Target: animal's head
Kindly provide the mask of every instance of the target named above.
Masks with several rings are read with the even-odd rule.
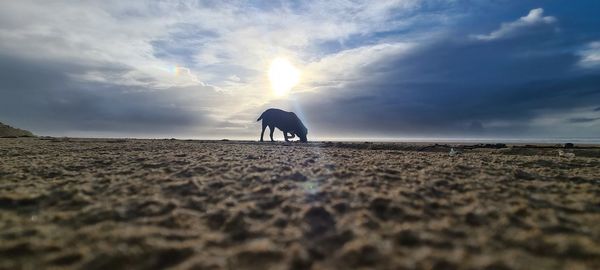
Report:
[[[299,138],[301,142],[308,142],[308,140],[306,138],[306,134],[308,134],[308,129],[303,125],[302,124],[296,132],[295,132],[298,137]]]
[[[300,130],[299,130],[297,135],[300,139],[301,142],[307,142],[307,135],[308,131],[306,127],[302,126],[301,126]]]
[[[300,119],[295,113],[291,112],[291,113],[296,120],[297,121],[296,134],[299,138],[301,142],[307,142],[307,135],[308,131]]]

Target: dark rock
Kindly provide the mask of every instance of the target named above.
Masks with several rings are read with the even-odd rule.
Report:
[[[574,144],[572,143],[565,143],[564,146],[565,149],[569,149],[574,148]]]
[[[506,145],[506,144],[501,143],[497,143],[495,144],[486,144],[485,147],[486,148],[500,149],[508,147]]]

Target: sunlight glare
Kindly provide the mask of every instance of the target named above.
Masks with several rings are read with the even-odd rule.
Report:
[[[283,58],[277,58],[271,63],[268,74],[271,85],[273,91],[276,96],[282,96],[288,93],[294,86],[298,84],[300,77],[300,73],[287,59]]]

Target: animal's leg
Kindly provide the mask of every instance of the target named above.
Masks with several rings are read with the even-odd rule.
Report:
[[[288,137],[287,132],[284,131],[283,133],[285,141],[288,142],[289,142],[289,138]]]
[[[290,141],[288,140],[291,139],[295,137],[295,134],[294,133],[290,133],[290,136],[288,136],[287,132],[284,132],[284,136],[286,141]]]
[[[275,127],[273,126],[269,126],[270,130],[270,138],[273,143],[274,141],[273,136],[274,130],[275,132]]]
[[[262,129],[261,134],[260,141],[263,142],[263,137],[265,130],[267,126],[264,120],[263,119],[262,125]]]

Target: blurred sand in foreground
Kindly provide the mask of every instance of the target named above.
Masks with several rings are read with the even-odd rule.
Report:
[[[52,267],[97,269],[355,269],[600,269],[600,149],[569,149],[576,157],[560,157],[554,148],[511,147],[500,149],[452,147],[463,151],[452,158],[446,145],[347,143],[273,143],[163,140],[123,140],[24,138],[20,139],[0,139],[0,269],[40,269]]]

